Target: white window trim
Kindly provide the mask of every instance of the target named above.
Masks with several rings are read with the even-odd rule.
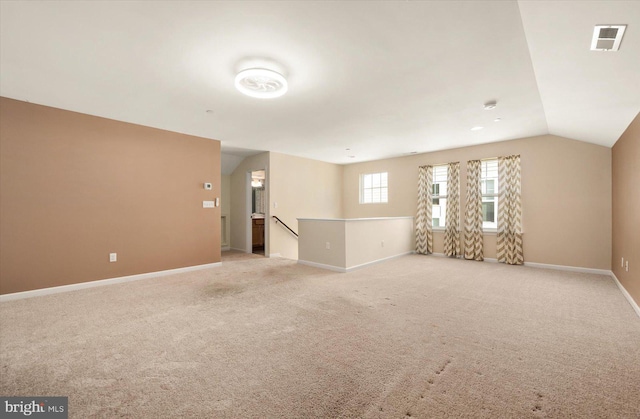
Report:
[[[381,171],[383,172],[364,173],[360,174],[359,179],[359,204],[364,205],[389,204],[389,178],[388,171]],[[386,174],[387,180],[387,187],[380,187],[380,189],[386,189],[387,193],[387,197],[386,201],[374,202],[364,202],[364,177],[370,175],[374,175],[377,174]]]

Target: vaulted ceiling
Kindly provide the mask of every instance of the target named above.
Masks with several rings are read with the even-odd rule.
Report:
[[[220,140],[225,153],[242,156],[257,150],[268,150],[342,164],[539,135],[548,133],[611,147],[640,110],[640,1],[391,1],[385,2],[251,1],[1,1],[0,6],[0,92],[2,96],[123,121]],[[287,76],[290,91],[277,99],[251,99],[234,89],[235,73],[249,66],[272,67]],[[619,52],[589,51],[595,24],[624,24],[628,25]],[[495,110],[483,110],[484,102],[498,101]]]

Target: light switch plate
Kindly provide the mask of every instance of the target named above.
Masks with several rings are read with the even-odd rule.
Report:
[[[215,206],[215,201],[203,201],[203,208],[214,208]]]

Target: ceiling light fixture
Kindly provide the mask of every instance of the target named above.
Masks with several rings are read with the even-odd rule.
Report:
[[[286,79],[281,74],[271,70],[260,68],[251,68],[239,72],[235,78],[235,87],[242,93],[248,96],[256,98],[275,98],[284,95],[288,89],[288,84]]]
[[[496,118],[495,117],[494,122],[500,122],[501,120],[501,118]]]
[[[483,127],[481,126],[476,126],[472,128],[471,127],[471,131],[478,131],[483,129]]]
[[[484,110],[491,110],[496,108],[497,104],[497,102],[495,101],[490,101],[484,104]]]

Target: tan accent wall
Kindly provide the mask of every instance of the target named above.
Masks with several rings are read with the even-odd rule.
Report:
[[[340,218],[342,214],[342,186],[343,166],[279,153],[271,152],[270,157],[269,191],[270,215],[275,215],[295,231],[299,232],[297,218]],[[280,254],[283,258],[298,259],[298,241],[285,228],[269,219],[270,228],[270,254]]]
[[[344,218],[395,216],[416,216],[418,166],[429,164],[443,164],[457,161],[461,162],[461,216],[464,212],[466,200],[466,161],[473,159],[482,159],[515,154],[521,154],[524,255],[526,262],[532,262],[607,270],[611,269],[611,149],[587,143],[550,135],[488,144],[349,165],[344,168]],[[359,174],[383,172],[389,172],[389,204],[359,204]],[[496,258],[496,235],[485,234],[485,258]],[[434,252],[443,253],[443,233],[437,231],[434,235]]]
[[[640,113],[612,148],[612,202],[613,216],[612,259],[611,263],[614,274],[639,306],[640,304]],[[629,262],[629,271],[620,265],[622,257]]]
[[[116,277],[219,262],[220,258],[220,208],[202,209],[202,200],[214,200],[220,191],[220,142],[23,102],[0,97],[0,293],[4,294]],[[213,182],[213,191],[204,191],[203,182]],[[110,264],[108,255],[117,252],[118,261]]]
[[[231,176],[230,183],[230,228],[231,248],[251,252],[252,243],[250,238],[251,230],[249,227],[250,223],[251,203],[251,188],[248,180],[251,176],[247,175],[252,171],[265,170],[266,175],[265,192],[269,197],[270,183],[269,153],[266,152],[245,158],[236,168]],[[269,253],[269,224],[265,222],[265,254]],[[265,217],[269,218],[269,210],[267,207]]]

